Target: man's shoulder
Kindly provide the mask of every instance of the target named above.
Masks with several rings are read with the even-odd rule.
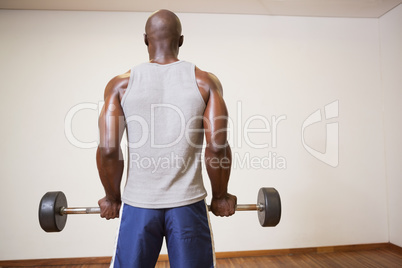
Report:
[[[132,70],[130,70],[125,73],[117,75],[111,79],[107,85],[105,90],[105,94],[109,94],[114,92],[117,93],[121,93],[121,91],[124,91],[127,87],[129,82],[131,71]]]
[[[118,87],[121,86],[122,83],[128,83],[128,81],[130,78],[131,70],[130,70],[125,73],[121,74],[120,74],[114,77],[110,80],[109,84],[114,87]]]
[[[116,81],[128,79],[130,78],[131,70],[128,70],[128,71],[122,74],[120,74],[114,77],[114,79],[118,80]]]
[[[215,75],[207,71],[201,70],[199,67],[195,66],[195,72],[196,78],[197,80],[201,80],[206,83],[210,83]]]
[[[197,82],[199,85],[203,85],[205,88],[205,86],[212,90],[215,89],[221,90],[221,84],[217,76],[210,72],[201,70],[196,66],[195,70],[195,74]]]

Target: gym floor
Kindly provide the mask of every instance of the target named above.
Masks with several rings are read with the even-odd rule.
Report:
[[[228,268],[239,267],[250,268],[273,267],[358,267],[402,267],[402,252],[401,248],[391,247],[389,248],[384,248],[368,250],[351,251],[347,252],[317,253],[295,254],[272,256],[250,257],[228,258],[217,259],[217,268]],[[105,268],[110,266],[107,264],[85,264],[75,265],[71,264],[69,265],[47,266],[45,267],[63,268]],[[161,261],[157,263],[156,268],[166,268],[170,267],[168,261]],[[17,266],[20,267],[43,267],[45,266]],[[18,267],[13,265],[14,266],[0,266],[1,267]]]

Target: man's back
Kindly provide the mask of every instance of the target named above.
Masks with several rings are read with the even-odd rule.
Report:
[[[126,203],[135,206],[147,208],[166,208],[187,205],[205,199],[206,193],[203,184],[201,172],[201,152],[203,140],[203,114],[206,106],[197,86],[195,75],[195,65],[181,60],[169,64],[145,63],[135,67],[131,71],[129,83],[121,103],[126,120],[129,145],[128,178],[122,200]]]

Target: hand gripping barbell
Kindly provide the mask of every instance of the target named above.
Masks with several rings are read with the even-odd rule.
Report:
[[[42,198],[39,205],[39,219],[40,225],[45,232],[58,232],[62,231],[66,223],[68,214],[100,214],[100,207],[83,207],[67,208],[67,200],[65,194],[60,191],[55,191],[53,192],[47,192]],[[281,200],[278,191],[274,188],[261,188],[258,193],[257,200],[257,204],[238,204],[236,207],[236,211],[249,211],[256,210],[257,212],[260,225],[264,227],[271,227],[275,226],[279,223],[281,216]],[[208,210],[210,211],[210,206],[208,206]]]

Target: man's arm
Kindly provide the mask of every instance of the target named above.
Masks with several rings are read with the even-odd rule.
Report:
[[[119,217],[119,212],[121,204],[121,198],[120,187],[124,166],[124,162],[121,149],[120,144],[125,127],[124,113],[120,103],[125,90],[127,87],[130,74],[126,74],[113,78],[106,87],[104,97],[105,102],[99,118],[99,122],[100,142],[97,151],[96,158],[99,175],[105,191],[105,197],[99,200],[98,203],[101,209],[101,217],[108,219]]]
[[[204,125],[206,141],[205,158],[205,164],[211,183],[212,190],[211,211],[217,216],[229,216],[234,214],[237,201],[236,196],[232,195],[227,192],[228,183],[231,169],[231,150],[227,140],[227,134],[228,112],[223,97],[223,91],[222,86],[217,77],[211,74],[196,69],[196,76],[198,86],[206,104],[203,123]]]

